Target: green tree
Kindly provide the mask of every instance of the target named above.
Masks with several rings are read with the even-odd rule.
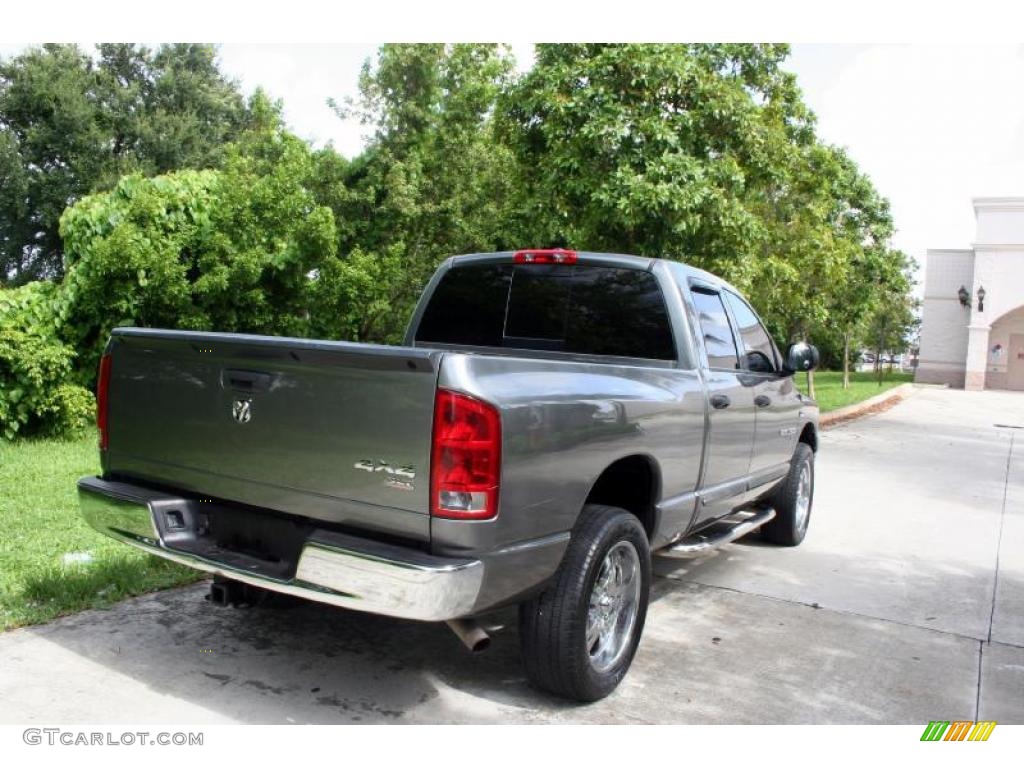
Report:
[[[903,272],[904,256],[888,247],[893,228],[888,204],[845,152],[835,147],[816,143],[801,150],[799,161],[790,165],[786,195],[765,208],[765,218],[773,223],[767,246],[787,255],[787,277],[764,282],[763,301],[770,306],[774,300],[773,314],[782,318],[783,331],[792,338],[810,338],[823,347],[826,361],[841,362],[844,372],[844,386],[848,386],[850,352],[867,317],[884,291],[908,291]],[[780,284],[789,290],[778,291]]]
[[[518,188],[529,191],[527,224],[546,242],[571,244],[598,250],[622,250],[643,255],[685,258],[743,285],[751,282],[765,229],[756,209],[759,189],[776,188],[793,146],[811,141],[810,116],[798,98],[793,76],[779,68],[787,52],[786,46],[753,46],[560,44],[538,46],[536,66],[502,99],[503,134],[516,151],[521,175]]]
[[[882,360],[885,354],[893,355],[903,353],[907,348],[919,324],[917,313],[917,302],[905,291],[896,288],[887,290],[877,303],[866,321],[864,341],[875,351],[875,369],[880,381],[884,370]]]
[[[224,158],[227,144],[236,139],[244,128],[251,127],[252,117],[236,84],[218,70],[214,46],[197,44],[169,44],[153,50],[133,44],[100,44],[98,48],[97,74],[101,124],[112,137],[110,150],[115,177],[103,180],[112,185],[120,175],[131,172],[153,175],[178,169],[218,167]]]
[[[778,339],[828,339],[837,325],[850,334],[871,308],[871,292],[899,267],[887,245],[892,229],[887,203],[843,152],[820,142],[793,75],[780,68],[789,50],[785,45],[649,45],[560,44],[539,46],[535,67],[503,95],[499,107],[501,135],[516,154],[516,189],[523,196],[508,226],[521,240],[680,259],[717,273],[748,293]]]
[[[217,70],[213,46],[188,44],[162,46],[155,50],[130,44],[99,45],[95,59],[73,45],[45,45],[0,63],[0,197],[0,283],[19,284],[35,278],[59,277],[63,268],[59,220],[64,208],[86,194],[113,186],[121,176],[132,172],[153,175],[180,168],[214,168],[224,160],[224,146],[251,125],[251,115],[236,85]]]
[[[365,313],[362,321],[350,326],[358,340],[398,340],[419,292],[440,260],[447,255],[508,247],[504,227],[512,202],[513,155],[495,136],[493,113],[498,94],[508,83],[514,65],[506,46],[461,44],[439,45],[384,45],[375,60],[365,63],[360,80],[360,98],[352,104],[334,105],[339,114],[359,116],[374,132],[369,147],[349,164],[324,156],[323,167],[342,181],[321,198],[331,206],[340,224],[340,253],[352,255],[344,267],[351,287],[364,287],[350,298]]]
[[[99,124],[95,95],[97,80],[91,60],[74,46],[47,45],[0,64],[0,176],[14,181],[13,185],[0,187],[0,241],[5,249],[0,254],[0,280],[24,281],[59,274],[61,244],[56,224],[67,203],[88,191],[102,172],[105,136]]]

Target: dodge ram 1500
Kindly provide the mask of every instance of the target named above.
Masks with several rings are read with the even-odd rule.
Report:
[[[817,366],[817,350],[797,342],[782,356],[755,312],[736,289],[710,274],[675,261],[555,249],[458,256],[445,260],[425,289],[401,346],[129,327],[114,330],[99,366],[98,405],[102,475],[79,480],[80,509],[93,528],[148,552],[213,574],[212,597],[221,602],[242,602],[266,589],[352,609],[423,621],[447,621],[469,647],[485,645],[488,635],[474,617],[516,603],[525,673],[536,686],[576,700],[595,700],[611,692],[627,672],[641,638],[651,579],[651,554],[688,557],[755,531],[779,545],[798,545],[807,531],[813,496],[818,407],[795,388],[793,374]]]

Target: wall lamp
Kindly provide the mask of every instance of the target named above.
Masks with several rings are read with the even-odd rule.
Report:
[[[959,289],[958,294],[959,301],[961,306],[966,308],[970,306],[970,297],[969,293],[965,287],[962,284]]]
[[[986,295],[985,289],[980,285],[977,292],[978,304],[978,311],[983,313],[984,309],[984,299]]]

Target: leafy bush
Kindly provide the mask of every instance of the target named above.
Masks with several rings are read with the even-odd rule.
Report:
[[[65,244],[65,279],[60,283],[42,281],[0,292],[0,434],[8,439],[25,434],[72,435],[91,422],[95,404],[91,392],[99,357],[112,329],[120,324],[307,336],[313,329],[358,335],[360,330],[346,301],[359,301],[374,288],[365,280],[381,276],[362,255],[348,268],[335,255],[338,241],[332,210],[318,204],[309,186],[314,175],[314,156],[304,142],[273,127],[251,132],[242,142],[229,148],[223,170],[187,170],[156,177],[126,176],[110,191],[88,196],[66,210],[60,221]],[[325,287],[337,288],[336,276],[348,282],[365,275],[348,290],[328,296]],[[328,277],[321,287],[316,278],[322,274]]]
[[[0,437],[9,440],[20,434],[38,434],[58,436],[71,436],[80,432],[92,421],[95,407],[91,392],[72,381],[76,352],[56,337],[56,324],[53,312],[59,287],[49,282],[36,282],[14,290],[0,290]]]
[[[312,304],[315,310],[311,320],[310,335],[317,338],[400,344],[410,309],[406,296],[418,294],[422,286],[414,271],[406,267],[405,253],[400,245],[387,247],[381,254],[357,248],[344,258],[327,258],[311,287]]]
[[[333,213],[317,203],[306,185],[312,173],[312,155],[302,140],[275,130],[250,134],[245,143],[231,148],[223,171],[183,171],[153,178],[125,176],[112,191],[88,196],[67,210],[60,221],[66,256],[66,275],[57,305],[62,338],[81,351],[81,372],[91,377],[109,332],[118,325],[131,325],[308,336],[314,309],[311,275],[334,258],[337,242]]]

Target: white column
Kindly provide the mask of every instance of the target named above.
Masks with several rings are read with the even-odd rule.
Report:
[[[978,391],[985,389],[985,382],[988,354],[988,344],[990,327],[986,325],[976,325],[972,323],[968,328],[968,346],[966,362],[965,390]]]

